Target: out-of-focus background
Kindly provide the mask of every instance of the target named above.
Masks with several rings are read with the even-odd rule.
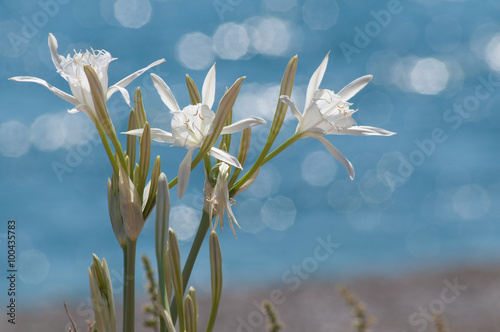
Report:
[[[181,106],[189,103],[184,74],[189,74],[200,87],[210,66],[217,61],[217,101],[238,77],[246,76],[234,110],[236,119],[254,115],[267,119],[269,125],[254,129],[250,162],[263,146],[277,101],[280,81],[288,60],[297,53],[299,61],[292,98],[302,110],[308,79],[329,51],[330,61],[321,87],[337,91],[355,78],[368,74],[375,75],[371,83],[353,99],[357,124],[381,127],[399,134],[391,137],[327,136],[354,165],[357,177],[351,182],[344,168],[314,139],[300,140],[264,166],[252,188],[237,197],[233,209],[242,228],[235,239],[227,226],[221,234],[226,291],[274,286],[293,292],[312,279],[322,282],[404,276],[470,268],[486,269],[500,262],[500,164],[498,143],[500,94],[500,3],[495,0],[398,0],[376,1],[350,0],[212,0],[208,1],[152,0],[0,0],[0,207],[0,261],[5,267],[7,220],[16,219],[19,311],[65,299],[77,302],[80,321],[88,316],[88,270],[93,252],[107,259],[120,299],[121,253],[108,218],[106,182],[112,170],[90,122],[84,114],[67,115],[68,104],[37,84],[7,81],[10,76],[37,76],[68,92],[68,85],[54,70],[46,40],[50,31],[57,37],[60,55],[93,48],[107,50],[117,59],[109,65],[109,85],[162,57],[167,62],[151,70],[169,84]],[[180,201],[172,194],[171,226],[177,231],[185,258],[201,215],[203,172],[199,167],[193,171],[187,194]],[[131,93],[140,85],[151,126],[169,131],[171,115],[161,101],[147,72],[128,87]],[[186,150],[154,143],[152,154],[162,156],[162,169],[170,180],[174,177]],[[209,294],[208,253],[203,249],[191,282],[201,294]],[[118,93],[107,103],[117,131],[125,131],[129,108]],[[154,217],[148,220],[138,242],[138,255],[145,253],[154,259]],[[289,116],[277,141],[282,142],[294,132],[297,120]],[[415,330],[422,326],[404,319],[400,329]],[[437,289],[428,299],[439,298],[444,281],[438,278]],[[323,259],[314,256],[320,249],[329,254]],[[1,294],[7,290],[2,270]],[[144,282],[138,262],[138,284]]]

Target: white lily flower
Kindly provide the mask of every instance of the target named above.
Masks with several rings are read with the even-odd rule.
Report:
[[[229,165],[223,162],[219,167],[219,173],[217,177],[217,181],[211,195],[208,199],[210,203],[210,220],[212,220],[212,214],[214,210],[216,214],[215,229],[220,219],[220,227],[222,231],[224,219],[224,212],[227,211],[228,220],[234,236],[236,236],[233,224],[234,224],[241,229],[233,213],[231,208],[232,200],[229,196],[228,179],[229,181],[230,170]]]
[[[174,116],[171,121],[172,133],[156,128],[151,128],[151,139],[159,142],[170,143],[175,146],[185,147],[188,151],[185,157],[179,166],[177,194],[181,199],[187,188],[191,170],[192,155],[194,150],[201,147],[206,137],[212,133],[214,122],[215,114],[211,109],[213,105],[215,97],[216,76],[215,63],[207,74],[202,87],[202,102],[195,105],[188,105],[181,110],[173,94],[167,84],[157,75],[151,74],[154,85],[158,92],[162,100]],[[221,134],[231,134],[245,129],[246,128],[267,123],[262,118],[256,117],[249,117],[223,128]],[[224,151],[214,147],[209,150],[209,155],[235,167],[242,168],[237,158]],[[136,129],[123,133],[131,135],[141,136],[144,129]]]
[[[121,93],[126,102],[130,105],[130,97],[125,87],[147,70],[164,62],[164,59],[157,60],[148,66],[130,75],[108,88],[108,76],[107,71],[110,62],[116,59],[111,57],[110,53],[104,50],[94,51],[77,52],[71,57],[69,54],[65,57],[57,53],[58,44],[56,39],[50,32],[48,42],[53,62],[59,74],[69,83],[71,91],[73,95],[67,93],[51,85],[42,79],[34,77],[24,76],[13,77],[9,80],[24,82],[31,82],[40,84],[48,89],[59,97],[76,106],[67,112],[71,113],[84,112],[94,122],[96,118],[96,112],[90,90],[90,86],[84,71],[84,65],[90,65],[96,73],[103,89],[103,94],[107,101],[117,90]]]
[[[329,55],[327,54],[322,62],[310,79],[307,90],[304,112],[300,113],[294,103],[288,97],[284,95],[279,98],[289,106],[292,113],[299,121],[297,126],[295,135],[299,135],[302,137],[314,137],[321,141],[321,142],[333,156],[341,162],[347,170],[352,180],[354,177],[354,169],[350,161],[337,150],[324,136],[329,134],[340,135],[346,135],[365,136],[369,135],[386,136],[394,135],[395,133],[379,128],[367,126],[358,126],[352,116],[357,110],[353,110],[349,108],[352,104],[347,101],[354,96],[370,82],[373,76],[369,75],[358,78],[346,86],[337,93],[326,89],[318,89],[326,70]]]

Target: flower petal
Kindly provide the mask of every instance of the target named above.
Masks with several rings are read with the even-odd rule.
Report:
[[[325,57],[320,65],[316,70],[312,76],[310,80],[308,85],[307,90],[304,109],[307,109],[313,98],[314,93],[318,89],[321,82],[325,73],[329,57],[329,51],[328,53]]]
[[[73,96],[51,85],[44,80],[39,78],[26,76],[19,76],[15,77],[9,78],[9,80],[23,82],[31,82],[39,84],[45,87],[55,94],[59,97],[70,103],[74,105],[77,105],[81,103]]]
[[[168,143],[173,143],[174,140],[172,134],[170,133],[157,128],[151,128],[150,131],[151,135],[151,139],[157,141],[157,142]],[[131,135],[141,137],[143,133],[143,129],[142,128],[140,129],[136,129],[125,132],[120,133],[122,134]]]
[[[172,133],[168,132],[165,131],[158,128],[152,128],[150,129],[151,133],[151,139],[157,141],[157,142],[172,143],[174,142],[174,139]]]
[[[214,64],[208,72],[203,84],[202,91],[202,103],[206,105],[211,109],[213,105],[215,99],[216,77],[215,62]]]
[[[342,99],[343,101],[347,101],[350,99],[366,86],[371,80],[374,77],[371,75],[367,75],[362,77],[361,77],[353,81],[343,88],[338,94]]]
[[[230,134],[242,131],[247,128],[252,127],[258,125],[266,124],[265,120],[259,117],[249,117],[232,124],[223,128],[221,132],[221,134]]]
[[[292,114],[295,117],[299,120],[299,125],[302,119],[302,115],[298,110],[294,103],[290,100],[288,96],[284,95],[280,96],[281,101],[282,101],[290,107]]]
[[[368,126],[351,126],[351,127],[338,131],[340,132],[335,132],[335,134],[343,135],[366,136],[391,136],[396,134],[396,133],[385,130],[385,129]]]
[[[233,166],[242,169],[242,167],[237,158],[224,151],[214,147],[212,147],[209,152],[209,156],[210,155],[215,158]]]
[[[181,199],[185,193],[186,192],[189,181],[191,170],[191,166],[193,150],[188,150],[188,152],[183,160],[179,166],[177,192],[179,199]]]
[[[135,79],[146,71],[153,67],[165,62],[165,59],[161,59],[152,63],[148,66],[137,71],[121,80],[112,86],[124,88],[130,84]],[[109,88],[106,95],[107,99],[109,99],[112,94],[118,90]]]
[[[348,159],[338,150],[322,135],[314,134],[309,135],[319,140],[325,147],[330,153],[330,154],[343,164],[347,171],[352,181],[354,179],[355,173],[354,169],[352,165]]]
[[[55,37],[52,33],[49,33],[48,43],[50,52],[51,54],[52,60],[57,70],[58,71],[62,69],[61,65],[60,64],[64,59],[65,58],[57,53],[58,45],[57,41]]]
[[[177,112],[181,111],[181,110],[172,92],[168,86],[159,76],[155,74],[151,74],[151,77],[155,87],[157,91],[165,105],[169,108],[171,112]]]
[[[109,98],[114,92],[119,91],[122,95],[128,106],[130,106],[130,97],[128,91],[123,87],[118,86],[116,85],[112,85],[108,90],[106,94],[106,97]]]
[[[125,132],[121,132],[121,134],[137,136],[138,137],[142,137],[142,136],[144,129],[142,128],[140,129],[135,129]]]

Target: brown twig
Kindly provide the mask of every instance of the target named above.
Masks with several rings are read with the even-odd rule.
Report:
[[[64,300],[64,307],[67,315],[73,327],[74,331],[75,332],[77,332],[77,329],[73,320],[71,316],[67,307],[67,304]],[[72,331],[70,327],[70,332],[73,331],[73,329]]]

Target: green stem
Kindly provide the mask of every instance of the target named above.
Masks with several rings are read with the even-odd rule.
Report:
[[[124,260],[123,267],[124,272],[123,275],[123,295],[124,293],[123,300],[123,325],[125,328],[126,322],[126,313],[127,305],[126,307],[127,298],[126,298],[128,293],[127,290],[128,283],[127,282],[127,271],[128,265],[127,254],[128,250],[127,249],[127,245],[122,246],[123,256],[123,262]]]
[[[196,260],[202,244],[210,226],[210,218],[209,213],[203,210],[203,212],[198,229],[196,234],[191,248],[187,259],[182,272],[184,293],[186,289]],[[173,323],[175,324],[177,317],[177,308],[175,295],[171,303],[171,315]]]
[[[294,134],[288,139],[279,146],[268,155],[267,154],[269,151],[271,146],[266,145],[259,156],[257,160],[249,171],[239,180],[233,186],[230,191],[230,197],[233,197],[234,193],[254,174],[256,170],[269,161],[293,143],[304,136],[301,134]]]
[[[289,146],[299,139],[303,136],[299,134],[294,134],[288,139],[279,146],[263,159],[262,164],[263,165],[269,161]]]
[[[115,149],[115,151],[118,156],[118,158],[124,169],[127,169],[127,165],[120,142],[119,142],[117,137],[116,134],[112,133],[115,135],[111,135],[110,139]]]
[[[136,241],[132,241],[129,239],[127,239],[127,246],[125,262],[124,266],[125,270],[124,281],[124,321],[123,332],[134,332],[135,304],[135,265],[136,245]]]
[[[119,169],[116,161],[108,141],[101,124],[96,120],[94,120],[97,130],[102,142],[108,157],[110,161],[114,171],[117,176],[119,173]]]
[[[193,170],[201,160],[201,159],[197,157],[200,155],[197,155],[195,159],[195,161],[194,159],[191,166],[191,170]],[[176,177],[170,181],[168,185],[169,185],[169,189],[170,189],[175,186],[178,182],[178,177]],[[208,164],[210,164],[210,160],[208,154],[206,154],[205,157],[208,157]],[[207,161],[205,159],[205,165],[207,165]]]

